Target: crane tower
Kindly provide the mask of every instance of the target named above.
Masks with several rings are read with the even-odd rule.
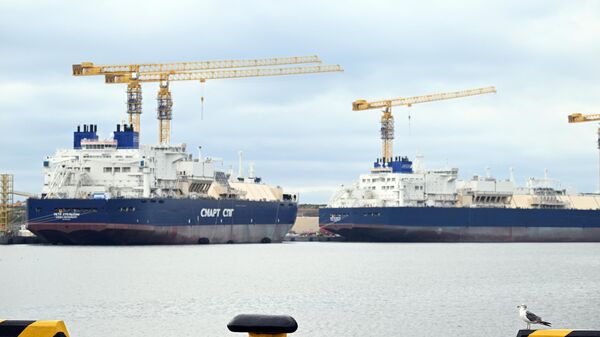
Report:
[[[576,123],[587,122],[600,121],[600,114],[589,114],[573,113],[568,116],[568,122],[571,123]],[[598,191],[600,194],[600,125],[597,130],[597,147],[599,151],[599,172],[598,187]]]
[[[453,92],[441,93],[404,98],[398,98],[375,101],[357,100],[352,103],[353,111],[357,111],[373,109],[383,108],[383,114],[381,118],[381,127],[380,131],[382,142],[382,162],[391,162],[393,158],[394,121],[392,113],[392,106],[405,106],[410,107],[414,104],[436,101],[458,98],[463,97],[497,92],[495,87],[486,87],[484,88],[473,89]]]
[[[97,65],[91,62],[84,62],[73,65],[73,76],[84,76],[103,75],[107,84],[120,83],[127,84],[127,114],[135,132],[140,132],[140,119],[142,111],[142,94],[141,83],[146,82],[159,82],[159,90],[157,96],[157,114],[160,144],[168,144],[170,140],[173,101],[169,87],[169,83],[173,81],[196,81],[203,83],[210,79],[223,79],[307,74],[329,72],[340,72],[344,69],[338,65],[299,66],[293,67],[268,67],[273,66],[321,63],[319,56],[302,56],[298,57],[269,58],[242,60],[228,60],[164,63]]]

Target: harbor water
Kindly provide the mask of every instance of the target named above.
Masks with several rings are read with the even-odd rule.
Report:
[[[65,321],[72,337],[132,337],[235,336],[226,329],[226,323],[238,313],[290,314],[297,319],[300,328],[293,336],[304,337],[363,336],[451,336],[472,337],[491,336],[502,337],[513,336],[526,325],[519,320],[516,305],[523,304],[557,328],[600,329],[600,244],[587,243],[413,244],[313,243],[114,247],[89,247],[34,245],[0,246],[0,319],[60,319]]]

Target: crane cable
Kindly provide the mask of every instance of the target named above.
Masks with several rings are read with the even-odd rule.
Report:
[[[204,109],[205,90],[205,80],[201,80],[200,82],[201,88],[201,121],[203,121]]]

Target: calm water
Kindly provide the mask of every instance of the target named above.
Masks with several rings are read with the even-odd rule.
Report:
[[[130,247],[0,246],[0,319],[61,319],[66,321],[72,337],[237,336],[226,329],[228,320],[238,313],[291,314],[299,323],[299,331],[291,336],[473,336],[513,336],[525,324],[518,320],[516,305],[524,303],[545,319],[562,328],[600,328],[600,244],[367,244],[335,243],[286,243],[288,244]]]

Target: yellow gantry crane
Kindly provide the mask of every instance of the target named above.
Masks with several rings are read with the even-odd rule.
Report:
[[[573,113],[568,116],[568,122],[571,123],[575,123],[588,122],[599,121],[600,123],[600,114],[589,114]],[[597,146],[599,150],[599,154],[600,152],[600,127],[598,127],[597,132],[598,137],[597,140]],[[600,191],[600,162],[599,164],[599,179],[598,183],[599,193]]]
[[[353,111],[367,110],[384,108],[381,120],[382,157],[383,162],[390,162],[393,158],[394,120],[391,107],[393,106],[405,106],[410,107],[414,104],[436,101],[458,98],[462,97],[478,95],[497,92],[494,86],[490,87],[443,93],[439,93],[421,96],[391,99],[375,101],[357,100],[352,103],[352,107]]]
[[[11,221],[13,218],[12,214],[15,206],[14,196],[21,196],[29,198],[37,197],[37,195],[25,192],[14,190],[14,174],[0,173],[0,236],[4,235],[12,231],[11,226]]]
[[[13,197],[14,192],[13,185],[13,174],[0,174],[0,235],[9,230],[8,226],[11,216],[11,211],[14,202]]]
[[[207,80],[252,77],[277,76],[343,71],[342,67],[338,65],[279,67],[263,68],[271,66],[317,63],[322,63],[318,56],[303,56],[299,57],[268,58],[243,60],[224,60],[189,62],[109,65],[96,65],[90,62],[73,65],[73,76],[82,76],[105,75],[105,83],[127,83],[127,112],[129,116],[129,123],[133,125],[135,131],[140,133],[140,116],[142,112],[142,99],[141,82],[158,82],[160,86],[157,98],[157,118],[159,122],[159,143],[168,145],[170,138],[170,123],[172,119],[172,99],[169,87],[169,81],[188,81],[193,80],[203,83]]]

